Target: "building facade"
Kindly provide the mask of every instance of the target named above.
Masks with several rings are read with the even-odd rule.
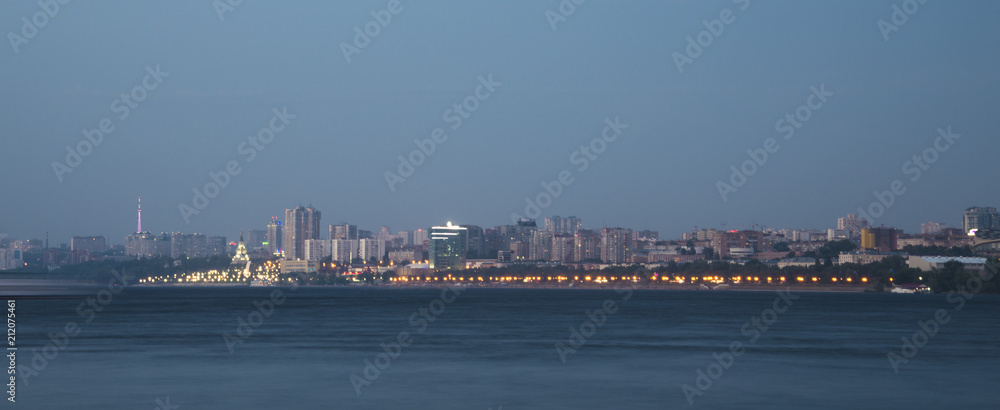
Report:
[[[467,251],[469,255],[473,255],[476,258],[483,258],[485,255],[485,230],[481,227],[474,225],[460,225],[467,229]]]
[[[269,223],[267,227],[267,238],[265,247],[268,252],[273,255],[280,256],[283,254],[283,249],[282,245],[283,241],[283,227],[281,222],[275,217]]]
[[[600,253],[604,263],[611,264],[623,264],[628,262],[628,258],[631,250],[631,240],[632,234],[631,230],[622,228],[603,228],[601,231]]]
[[[359,239],[358,255],[362,260],[369,261],[372,257],[379,261],[383,259],[386,250],[385,245],[385,240],[376,238]]]
[[[304,247],[304,259],[314,261],[324,260],[327,256],[331,256],[332,250],[330,247],[330,240],[320,239],[306,239]]]
[[[730,257],[731,258],[748,258],[763,250],[764,236],[762,232],[745,230],[743,231],[733,231],[720,233],[717,237],[717,243],[714,244],[715,250],[720,258]]]
[[[590,230],[584,230],[580,229],[574,236],[574,251],[573,262],[582,262],[586,260],[597,260],[601,259],[600,246],[600,234]]]
[[[350,263],[354,258],[358,257],[358,240],[340,239],[333,239],[331,242],[331,252],[332,260],[336,262],[346,263]]]
[[[166,234],[155,235],[147,231],[139,233],[131,234],[126,237],[126,255],[131,257],[140,258],[151,258],[171,255],[171,236]]]
[[[848,236],[853,239],[860,237],[861,231],[864,229],[869,227],[869,223],[867,219],[860,217],[855,214],[849,214],[844,217],[838,219],[837,229],[841,230],[845,230],[848,232]]]
[[[25,266],[23,259],[23,252],[21,249],[13,248],[0,248],[0,270],[8,270],[21,268]]]
[[[582,219],[575,216],[571,216],[564,218],[557,216],[552,216],[544,218],[544,230],[553,234],[574,235],[578,230],[582,229]]]
[[[82,251],[92,255],[99,255],[105,253],[107,249],[105,237],[101,236],[91,236],[87,237],[71,237],[71,251]]]
[[[575,261],[574,256],[574,248],[575,238],[573,235],[557,234],[552,237],[551,255],[550,260],[554,262],[565,263],[570,263]]]
[[[926,235],[936,235],[941,233],[947,226],[943,223],[937,222],[930,222],[921,224],[921,234]]]
[[[893,228],[884,228],[880,227],[876,228],[863,229],[861,236],[861,249],[874,250],[878,252],[895,252],[898,248],[898,242],[899,231]]]
[[[967,233],[975,230],[1000,229],[1000,215],[995,207],[970,207],[963,214],[963,230]]]
[[[537,230],[532,232],[532,235],[529,241],[528,259],[534,261],[548,261],[551,257],[551,250],[553,234],[552,232]]]
[[[418,246],[424,246],[428,245],[428,229],[418,229],[413,232],[413,240],[412,244]]]
[[[465,261],[467,249],[465,247],[467,243],[467,229],[463,227],[453,225],[449,222],[444,226],[431,227],[430,232],[429,261],[430,269],[446,270],[451,269],[457,270],[465,268]]]
[[[284,238],[283,242],[284,250],[284,257],[287,259],[305,259],[305,240],[310,239],[320,239],[319,225],[321,216],[320,212],[313,208],[307,208],[299,206],[292,209],[286,209],[285,216],[285,221],[283,231]]]

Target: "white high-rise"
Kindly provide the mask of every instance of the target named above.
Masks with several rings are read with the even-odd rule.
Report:
[[[385,241],[377,238],[368,238],[359,240],[359,245],[358,249],[359,257],[367,261],[374,257],[375,259],[380,261],[383,259],[385,252]]]
[[[332,260],[336,262],[350,263],[357,256],[358,246],[358,240],[342,239],[333,239],[331,242],[331,252]]]

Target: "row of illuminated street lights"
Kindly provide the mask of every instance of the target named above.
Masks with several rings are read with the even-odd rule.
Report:
[[[682,276],[655,276],[651,279],[651,283],[674,283],[678,284],[693,283],[711,283],[715,284],[730,283],[738,284],[743,283],[768,284],[789,283],[788,277],[776,277],[738,276],[727,278],[719,276],[686,277]],[[417,276],[409,277],[405,276],[392,278],[391,281],[395,283],[424,282],[517,282],[530,283],[543,281],[543,276],[502,276],[485,278],[481,276],[456,276],[449,274],[445,276]],[[568,276],[544,276],[544,281],[551,282],[586,282],[597,283],[620,282],[639,282],[639,276],[586,276],[573,276],[571,280]],[[818,283],[822,281],[819,277],[808,277],[797,276],[794,281],[800,283]],[[857,281],[852,278],[834,278],[829,279],[831,283],[840,284],[853,284]],[[863,277],[856,283],[868,283],[868,277]]]

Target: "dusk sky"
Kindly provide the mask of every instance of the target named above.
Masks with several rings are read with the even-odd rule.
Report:
[[[411,230],[449,222],[489,227],[506,224],[565,170],[573,179],[538,217],[578,215],[587,229],[611,226],[658,230],[665,239],[698,228],[750,228],[752,223],[778,228],[829,228],[844,215],[868,206],[898,179],[906,189],[875,223],[918,233],[921,222],[939,221],[958,228],[962,211],[971,206],[1000,206],[997,178],[1000,79],[997,75],[1000,3],[993,1],[927,1],[885,37],[877,22],[892,23],[895,1],[677,1],[587,1],[563,18],[559,1],[402,1],[386,25],[347,61],[342,43],[355,48],[356,30],[375,20],[370,12],[386,9],[390,1],[245,1],[227,11],[206,0],[177,2],[76,1],[63,5],[34,33],[23,26],[44,9],[35,0],[0,3],[0,27],[7,41],[0,49],[0,122],[3,132],[0,232],[27,239],[49,236],[55,245],[75,235],[103,235],[118,245],[135,229],[136,197],[142,195],[144,230],[236,236],[241,229],[260,228],[287,208],[310,204],[322,212],[322,225],[346,222],[368,229]],[[393,190],[385,177],[440,127],[448,137]],[[181,208],[233,160],[240,170],[197,215],[182,216]],[[779,145],[737,191],[721,195],[718,181],[731,184],[732,166],[740,167],[771,138]],[[114,129],[75,166],[67,165],[67,147],[87,146],[83,130],[98,129],[106,117]],[[814,88],[828,92],[788,140],[778,121],[810,102]],[[957,137],[917,174],[911,158],[934,148],[939,129],[950,129]],[[677,59],[703,31],[711,42],[679,69]],[[608,118],[629,125],[609,142],[601,139]],[[579,148],[595,144],[604,147],[581,171]],[[255,137],[272,124],[281,129],[269,144],[260,144]],[[477,107],[457,124],[454,104]],[[146,99],[131,106],[119,100],[123,93]],[[276,109],[295,118],[272,121]],[[249,149],[251,134],[263,150]],[[724,14],[732,23],[712,23]]]

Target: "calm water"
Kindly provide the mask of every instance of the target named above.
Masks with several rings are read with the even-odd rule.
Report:
[[[712,380],[694,399],[694,408],[756,408],[913,408],[1000,408],[1000,297],[977,295],[959,311],[941,295],[841,294],[801,293],[785,313],[765,312],[779,297],[773,292],[636,291],[630,296],[609,290],[466,289],[451,303],[440,302],[440,289],[299,288],[282,290],[287,299],[230,353],[222,333],[237,335],[238,317],[246,320],[255,309],[253,301],[269,300],[270,288],[132,288],[116,297],[87,324],[88,310],[76,311],[81,299],[18,300],[19,366],[23,369],[48,341],[47,333],[61,331],[68,321],[79,323],[80,331],[56,357],[18,389],[18,408],[153,409],[166,401],[180,409],[257,408],[465,409],[690,408],[681,385],[696,387],[697,370],[706,371],[733,342],[742,342],[746,350]],[[946,309],[951,320],[895,373],[886,354],[901,351],[901,338],[920,330],[916,322],[932,319],[938,309]],[[570,329],[588,320],[585,312],[600,309],[607,299],[619,309],[563,362],[554,344],[569,345]],[[382,343],[392,342],[403,332],[412,332],[411,341],[372,381],[364,377],[365,360],[376,362]],[[751,344],[752,328],[743,325],[763,313],[772,324]],[[420,308],[439,312],[422,334]],[[359,397],[350,379],[353,373],[366,382]]]

